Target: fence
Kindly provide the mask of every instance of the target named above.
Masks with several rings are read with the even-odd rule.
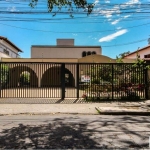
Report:
[[[116,63],[50,63],[45,62],[41,63],[37,62],[11,62],[0,62],[0,80],[1,78],[0,87],[0,97],[3,98],[62,98],[60,99],[69,98],[84,98],[88,100],[95,99],[93,100],[108,99],[147,99],[148,95],[147,69],[143,66],[137,67],[132,64]]]

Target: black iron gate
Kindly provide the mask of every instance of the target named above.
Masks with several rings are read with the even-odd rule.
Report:
[[[0,62],[0,89],[0,98],[62,98],[60,99],[69,98],[73,98],[96,99],[98,100],[103,99],[148,99],[148,92],[147,71],[146,66],[143,65],[142,67],[134,66],[134,64],[129,64],[121,63],[123,64],[113,63],[66,63],[32,62]]]

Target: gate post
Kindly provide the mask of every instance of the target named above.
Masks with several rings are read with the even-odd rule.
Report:
[[[76,66],[76,77],[77,83],[76,81],[77,84],[77,88],[76,86],[77,90],[77,95],[76,95],[78,100],[79,96],[79,63],[77,63]]]
[[[61,99],[63,100],[65,97],[65,63],[62,63],[61,66]]]

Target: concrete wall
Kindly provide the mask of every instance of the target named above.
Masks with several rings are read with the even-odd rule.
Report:
[[[60,46],[62,47],[57,46],[51,47],[53,46],[32,46],[31,51],[31,58],[51,58],[49,59],[56,58],[82,58],[82,52],[86,52],[90,51],[91,52],[95,51],[96,53],[96,54],[100,55],[101,53],[101,48],[97,46],[98,47],[72,47],[66,46],[64,47]]]
[[[74,46],[74,39],[57,39],[57,45],[60,45],[67,46],[65,45],[70,46]]]
[[[52,62],[57,63],[55,62],[60,63],[77,63],[78,61],[78,59],[70,59],[72,58],[64,59],[47,59],[33,58],[2,58],[2,62],[11,62],[9,63],[14,62],[28,62],[26,63],[31,62],[31,63],[36,62]]]

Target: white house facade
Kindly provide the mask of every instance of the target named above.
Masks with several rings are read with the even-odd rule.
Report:
[[[14,44],[6,38],[2,36],[0,36],[0,59],[3,58],[18,58],[19,56],[19,52],[21,52],[23,51]]]

